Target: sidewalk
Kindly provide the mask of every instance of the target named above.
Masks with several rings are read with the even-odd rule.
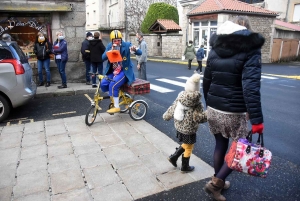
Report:
[[[0,127],[0,201],[63,201],[67,200],[74,201],[95,201],[99,200],[118,201],[122,200],[126,201],[134,200],[213,176],[213,168],[193,154],[190,163],[195,166],[195,172],[184,174],[180,172],[181,159],[178,160],[178,168],[174,168],[166,158],[180,145],[145,121],[133,121],[128,114],[121,114],[111,115],[102,113],[97,116],[94,124],[89,127],[85,125],[83,116],[44,121]],[[57,89],[58,84],[47,87],[38,87],[37,97],[57,96],[65,94],[82,94],[93,90],[90,85],[85,85],[81,83],[70,83],[66,89]]]

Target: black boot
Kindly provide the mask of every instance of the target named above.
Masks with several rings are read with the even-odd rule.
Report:
[[[194,170],[194,166],[189,166],[189,163],[190,157],[184,157],[184,155],[182,155],[182,163],[181,172],[190,172]]]
[[[50,86],[50,82],[47,82],[46,85],[46,87],[49,87]]]
[[[67,85],[65,84],[60,85],[62,86],[58,86],[58,90],[59,89],[67,88]]]
[[[39,82],[41,83],[37,86],[44,86],[44,82]]]
[[[177,161],[180,156],[184,151],[184,149],[180,146],[178,149],[177,147],[175,153],[171,155],[168,159],[173,166],[176,167],[177,167]]]

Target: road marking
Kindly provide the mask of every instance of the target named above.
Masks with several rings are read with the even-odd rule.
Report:
[[[89,96],[88,94],[84,94],[84,96],[86,96],[92,103],[93,101]]]
[[[183,76],[179,76],[181,77],[175,77],[177,78],[186,80],[190,77]],[[200,80],[200,84],[201,83],[204,81]],[[202,76],[201,74],[200,76]]]
[[[290,75],[284,75],[270,74],[263,73],[263,74],[273,76],[287,78],[291,79],[295,79],[300,80],[300,75],[294,75],[288,76]]]
[[[69,114],[73,114],[77,112],[75,111],[69,111],[71,112],[66,112],[62,113],[52,114],[54,116],[64,115]]]
[[[29,121],[31,123],[35,122],[34,121],[34,119],[28,119],[28,117],[24,117],[26,118],[11,119],[3,122],[7,122],[6,126],[14,125],[11,123],[15,121],[19,124],[19,125],[27,121]]]
[[[155,85],[151,83],[150,85],[150,89],[161,93],[166,93],[176,91],[174,90],[173,90],[166,88]]]
[[[261,75],[262,78],[269,79],[277,79],[279,78],[267,76]]]
[[[156,80],[167,83],[179,86],[184,87],[185,87],[185,83],[180,82],[168,79],[162,78],[160,79],[156,79]]]
[[[286,85],[282,84],[279,84],[279,85],[292,88],[295,88],[295,86]]]

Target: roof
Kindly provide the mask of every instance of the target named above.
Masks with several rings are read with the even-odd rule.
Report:
[[[300,26],[286,22],[284,22],[279,20],[275,20],[275,28],[281,29],[283,30],[296,31],[300,31]]]
[[[168,32],[177,31],[181,31],[181,27],[175,22],[173,20],[167,19],[158,19],[153,23],[154,24],[150,26],[149,30],[155,32]]]
[[[276,12],[261,8],[250,4],[235,0],[205,0],[205,1],[195,8],[191,10],[188,14],[189,15],[193,15],[209,13],[224,12],[234,12],[249,13],[254,14],[271,15],[276,16],[277,14]]]

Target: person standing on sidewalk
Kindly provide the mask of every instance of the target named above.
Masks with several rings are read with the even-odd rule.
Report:
[[[240,138],[245,138],[247,134],[247,124],[246,113],[248,113],[250,121],[252,125],[252,133],[262,133],[264,128],[260,93],[261,65],[261,48],[266,40],[259,33],[255,33],[251,31],[249,19],[245,16],[241,16],[236,18],[233,22],[227,21],[220,26],[217,30],[217,35],[211,38],[210,44],[212,48],[208,56],[207,65],[204,73],[203,82],[203,92],[207,107],[207,120],[210,131],[214,136],[216,141],[213,159],[215,173],[211,180],[206,184],[204,188],[207,193],[212,194],[215,200],[220,201],[224,201],[227,199],[220,193],[224,189],[229,189],[230,183],[224,180],[233,172],[224,162],[224,158],[227,151],[230,137],[236,141]]]
[[[188,61],[188,69],[191,70],[191,64],[193,59],[195,58],[196,54],[195,48],[193,44],[193,41],[190,40],[187,47],[186,48],[184,52],[185,59],[189,60]]]
[[[138,48],[142,51],[142,55],[138,55],[136,56],[137,64],[138,74],[138,78],[145,80],[147,80],[146,71],[147,53],[147,45],[144,39],[142,34],[141,33],[137,33],[136,35],[138,43],[139,43]]]
[[[178,158],[182,155],[182,161],[181,172],[190,172],[194,170],[194,166],[189,166],[189,162],[196,139],[196,134],[200,123],[203,123],[207,121],[206,113],[204,112],[202,102],[201,104],[200,81],[200,74],[194,73],[186,82],[185,91],[180,92],[178,96],[174,102],[163,115],[163,119],[167,121],[174,117],[174,125],[176,129],[177,133],[177,137],[182,144],[178,149],[177,147],[175,153],[171,155],[168,159],[173,166],[177,168],[177,162]]]
[[[90,52],[88,49],[89,47],[89,41],[93,39],[93,34],[91,32],[87,32],[86,34],[86,38],[85,39],[82,43],[81,49],[82,59],[84,61],[86,69],[86,85],[90,85],[91,84],[90,81],[90,75],[89,73],[91,69]]]
[[[103,64],[102,55],[105,51],[105,47],[102,42],[102,40],[98,37],[100,37],[100,33],[99,32],[95,32],[94,35],[94,39],[89,41],[89,46],[88,48],[90,52],[90,58],[92,70],[93,73],[103,74]],[[92,76],[92,87],[95,88],[97,87],[96,82],[96,76]]]
[[[200,70],[200,74],[202,74],[202,60],[204,57],[204,45],[201,45],[196,54],[197,61],[198,63],[198,68],[194,71],[198,72],[196,71]]]
[[[49,87],[50,85],[51,80],[50,67],[50,56],[52,48],[52,45],[44,35],[43,33],[39,32],[35,42],[34,51],[37,57],[37,63],[39,79],[39,85],[37,86],[43,86],[44,84],[43,77],[43,73],[42,71],[44,66],[46,73],[46,78],[47,82],[46,83],[46,87]]]
[[[57,31],[59,32],[56,32],[57,39],[54,43],[53,48],[53,52],[55,55],[55,61],[57,65],[62,81],[62,85],[57,87],[60,89],[67,88],[67,80],[65,70],[66,64],[68,60],[68,56],[67,43],[65,39],[65,37],[62,31]]]

